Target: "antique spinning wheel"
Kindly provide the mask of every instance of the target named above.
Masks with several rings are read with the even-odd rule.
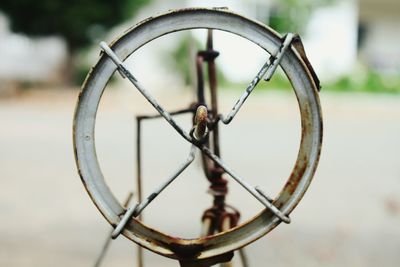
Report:
[[[83,182],[94,203],[106,219],[114,227],[113,238],[117,237],[120,233],[146,249],[170,258],[179,260],[182,266],[209,266],[216,263],[229,261],[233,257],[233,252],[262,237],[282,222],[290,223],[289,215],[301,199],[310,184],[318,163],[322,139],[322,119],[318,95],[319,82],[306,56],[300,39],[297,35],[289,33],[282,37],[274,31],[266,26],[225,9],[182,9],[147,19],[129,30],[111,44],[101,43],[102,53],[98,61],[89,73],[84,83],[77,106],[74,121],[74,142],[76,162]],[[162,184],[151,195],[126,209],[114,196],[105,182],[96,154],[94,137],[97,111],[103,92],[112,76],[118,73],[130,81],[133,85],[155,108],[159,117],[163,117],[191,146],[190,153],[186,161]],[[290,82],[296,95],[301,117],[301,139],[299,152],[292,173],[278,195],[274,197],[266,196],[260,188],[254,187],[248,183],[223,162],[219,154],[218,127],[229,124],[258,83],[264,79],[268,82],[279,65],[282,68]],[[124,64],[125,60],[143,46],[159,37],[179,31],[187,31],[194,29],[208,29],[207,49],[198,53],[197,61],[198,79],[202,82],[201,64],[208,63],[211,94],[211,103],[207,103],[204,98],[204,89],[200,81],[198,88],[198,102],[184,110],[170,113],[160,105],[141,84]],[[201,151],[206,176],[211,182],[211,188],[214,192],[214,207],[206,212],[203,218],[204,236],[196,239],[180,239],[151,228],[138,219],[139,213],[164,189],[194,160],[196,149]],[[218,103],[215,92],[216,88],[214,59],[219,55],[212,47],[212,30],[226,31],[249,40],[264,49],[269,55],[265,60],[265,64],[255,76],[240,98],[226,116],[218,113]],[[232,178],[264,205],[265,209],[249,221],[237,226],[237,214],[224,204],[226,183],[223,175]],[[185,112],[193,114],[193,129],[184,129],[175,121],[174,115]]]

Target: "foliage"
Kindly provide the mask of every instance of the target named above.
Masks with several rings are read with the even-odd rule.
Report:
[[[319,1],[311,0],[280,0],[272,7],[270,16],[268,24],[277,31],[282,33],[289,32],[303,33],[304,29],[313,10],[318,7],[327,5],[338,0],[323,0]]]
[[[257,90],[291,90],[291,85],[288,79],[287,78],[279,68],[276,73],[272,76],[272,79],[268,82],[263,81],[265,80],[261,80],[257,86]],[[250,81],[250,80],[246,83],[233,83],[226,80],[221,84],[222,89],[223,88],[227,88],[237,90],[243,90],[249,85]]]
[[[167,61],[166,60],[167,64],[172,64],[177,71],[182,77],[185,85],[190,85],[196,82],[191,79],[197,79],[197,77],[192,77],[193,73],[190,72],[195,70],[195,64],[196,56],[197,52],[205,49],[205,44],[202,44],[189,34],[183,36],[183,38],[178,41],[176,45],[170,53],[170,55]],[[223,73],[219,67],[218,69],[218,56],[215,61],[217,66],[216,70],[217,72],[217,79],[219,83],[223,83],[225,81],[225,77]],[[204,63],[203,68],[204,81],[206,86],[208,85],[208,76],[207,65],[208,64]],[[189,65],[193,63],[193,66]]]
[[[330,91],[345,92],[362,92],[379,93],[400,94],[400,77],[395,75],[392,76],[388,75],[383,75],[373,71],[364,69],[342,77],[334,81],[328,82],[321,81],[322,88],[322,92]],[[292,87],[289,81],[282,71],[278,71],[272,78],[270,82],[265,82],[261,81],[257,86],[258,90],[292,90]],[[237,84],[224,83],[221,88],[225,88],[243,90],[248,85],[244,83]]]
[[[68,84],[73,83],[81,83],[83,79],[83,72],[87,72],[87,66],[79,62],[80,66],[78,66],[76,60],[84,49],[96,39],[103,38],[107,30],[121,22],[132,17],[139,8],[152,0],[116,0],[112,1],[102,0],[71,0],[67,1],[57,0],[43,0],[39,1],[29,0],[2,0],[0,3],[0,10],[8,16],[11,22],[11,27],[14,32],[22,33],[31,37],[42,36],[61,36],[66,42],[70,55],[67,61],[63,72],[64,82]]]
[[[344,76],[336,81],[326,84],[325,88],[326,90],[343,91],[375,92],[378,93],[400,93],[400,78],[397,76],[383,75],[373,71],[367,71],[363,74],[357,73],[350,75]]]
[[[195,39],[188,34],[183,37],[177,44],[171,52],[171,57],[168,63],[172,63],[181,75],[184,80],[185,85],[188,85],[192,83],[191,78],[192,80],[191,73],[191,68],[188,64],[194,64],[194,59],[190,59],[190,57],[194,56],[191,50],[200,47],[199,43],[195,42]]]
[[[71,52],[79,48],[85,46],[97,35],[101,34],[107,29],[132,16],[138,8],[149,0],[116,0],[112,1],[102,0],[71,0],[67,1],[55,0],[43,0],[39,1],[27,0],[5,0],[0,2],[0,9],[11,19],[11,26],[14,31],[23,33],[32,36],[39,36],[58,35],[64,37]]]

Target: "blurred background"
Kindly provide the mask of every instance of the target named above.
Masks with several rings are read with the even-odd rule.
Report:
[[[246,248],[251,266],[400,266],[400,156],[400,48],[400,2],[396,0],[321,1],[277,0],[188,1],[134,0],[103,1],[99,0],[62,1],[3,0],[0,4],[0,207],[2,222],[0,226],[0,266],[92,266],[111,228],[94,206],[81,183],[74,161],[72,139],[72,120],[80,86],[92,65],[96,63],[100,50],[97,44],[102,40],[110,42],[139,21],[171,9],[187,7],[225,7],[266,24],[280,33],[297,32],[302,36],[307,55],[321,81],[322,88],[320,96],[324,119],[324,140],[320,163],[313,182],[303,200],[292,214],[292,224],[281,225],[265,237]],[[260,83],[232,124],[220,130],[223,160],[252,184],[259,185],[273,197],[277,194],[290,174],[297,155],[301,134],[299,113],[296,98],[280,69],[269,83]],[[155,113],[152,108],[127,81],[116,75],[101,101],[96,127],[97,153],[105,178],[121,203],[130,190],[135,192],[135,116]],[[128,67],[159,101],[170,110],[187,107],[195,98],[194,53],[205,46],[206,30],[194,30],[172,34],[158,39],[142,48],[127,60]],[[206,194],[208,185],[202,174],[201,165],[198,160],[169,188],[146,209],[144,222],[173,235],[188,238],[199,236],[201,213],[211,205],[211,196]],[[269,56],[258,46],[231,34],[215,31],[215,49],[221,53],[217,60],[221,112],[226,114]],[[162,119],[143,123],[143,164],[144,189],[147,194],[188,156],[189,147]],[[112,245],[102,266],[136,266],[136,245],[120,236]],[[241,222],[251,218],[263,208],[231,179],[228,201],[242,212]],[[145,251],[145,266],[177,266],[176,262]],[[178,119],[185,128],[190,129],[191,116],[183,116]]]

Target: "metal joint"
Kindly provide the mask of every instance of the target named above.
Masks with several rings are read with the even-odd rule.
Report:
[[[215,60],[219,55],[220,53],[218,51],[211,49],[207,50],[206,50],[198,52],[198,55],[202,57],[204,60],[208,62],[211,61]]]
[[[288,48],[290,46],[295,35],[292,33],[288,33],[284,38],[282,45],[279,48],[275,55],[271,55],[270,60],[270,65],[265,73],[264,80],[269,82],[280,63],[282,59],[284,54]]]

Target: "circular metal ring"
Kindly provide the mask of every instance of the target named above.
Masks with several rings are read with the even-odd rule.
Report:
[[[161,36],[178,31],[202,28],[215,29],[233,33],[251,41],[271,54],[275,52],[282,45],[282,40],[279,34],[264,25],[229,11],[220,9],[185,9],[167,13],[144,21],[129,30],[113,42],[111,47],[117,56],[124,60],[145,44]],[[94,136],[96,115],[100,100],[107,83],[116,70],[116,66],[107,56],[103,54],[87,76],[76,108],[74,120],[74,140],[75,156],[80,176],[88,192],[96,206],[111,225],[116,226],[120,220],[119,215],[123,213],[124,209],[111,192],[104,179],[96,155]],[[318,163],[322,140],[322,118],[317,89],[306,63],[292,46],[284,55],[280,64],[291,83],[297,98],[301,115],[301,127],[302,131],[300,147],[294,168],[287,182],[275,200],[273,204],[285,214],[289,214],[295,208],[310,184]],[[263,236],[277,226],[281,222],[267,208],[250,220],[228,231],[211,236],[195,239],[178,239],[151,228],[132,217],[122,233],[128,238],[144,247],[157,253],[172,258],[180,258],[183,254],[195,259],[204,259],[235,250],[248,244]]]

